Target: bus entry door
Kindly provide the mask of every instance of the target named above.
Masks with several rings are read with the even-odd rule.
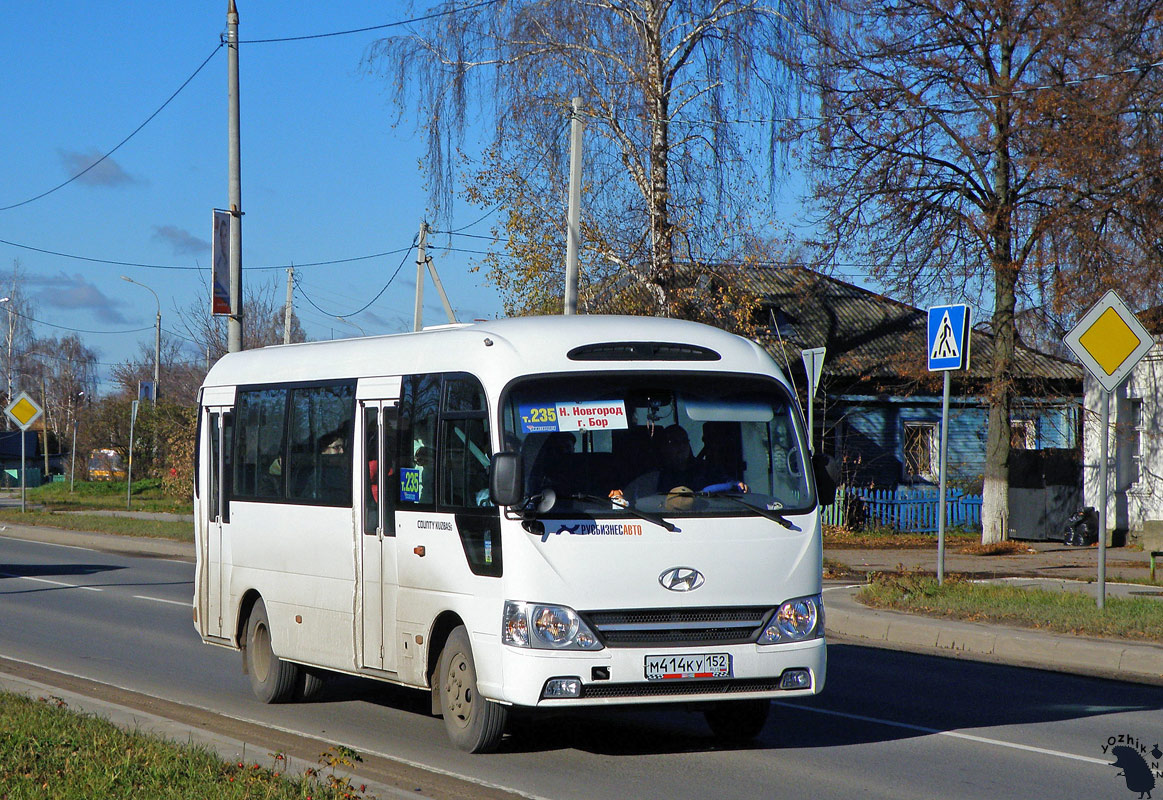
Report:
[[[363,451],[359,454],[361,482],[361,532],[362,666],[393,672],[398,671],[396,645],[396,614],[398,582],[393,494],[390,488],[394,476],[394,458],[396,450],[397,412],[395,400],[362,400],[360,405]]]
[[[203,452],[207,453],[201,525],[205,534],[201,543],[200,558],[203,568],[198,587],[198,607],[203,635],[211,637],[229,636],[223,632],[224,596],[225,590],[223,548],[224,529],[229,523],[229,488],[230,466],[229,454],[232,412],[229,407],[203,408]]]

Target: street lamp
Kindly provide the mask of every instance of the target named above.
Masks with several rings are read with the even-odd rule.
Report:
[[[350,320],[343,316],[338,316],[337,314],[336,319],[346,324],[350,325],[360,331],[361,336],[365,336],[367,335],[363,328],[359,325]]]
[[[153,289],[127,276],[122,275],[121,279],[147,289],[154,296],[157,307],[155,334],[155,345],[152,401],[155,405],[158,394],[160,373],[160,349],[161,327],[160,299]]]

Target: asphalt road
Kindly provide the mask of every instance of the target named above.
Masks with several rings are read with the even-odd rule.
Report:
[[[425,714],[426,698],[418,693],[353,678],[332,680],[317,703],[267,707],[253,700],[237,654],[200,644],[191,624],[192,564],[0,538],[0,658],[0,669],[27,669],[32,677],[48,682],[47,667],[75,685],[104,684],[107,697],[130,705],[159,697],[152,710],[189,716],[195,726],[214,727],[277,750],[291,736],[306,752],[322,743],[347,745],[366,756],[365,768],[382,777],[405,767],[414,771],[399,780],[420,782],[415,767],[429,768],[453,782],[426,792],[433,796],[503,796],[506,791],[545,798],[991,798],[1135,798],[1103,749],[1110,737],[1133,736],[1149,749],[1163,741],[1163,688],[831,643],[826,692],[806,702],[779,703],[759,740],[743,747],[722,747],[710,737],[700,715],[679,710],[593,710],[560,716],[520,718],[498,755],[468,756],[448,746],[441,721]]]

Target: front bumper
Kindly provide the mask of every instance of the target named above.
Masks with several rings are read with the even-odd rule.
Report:
[[[826,645],[823,637],[802,642],[759,646],[755,644],[677,648],[655,647],[609,648],[596,652],[548,651],[502,646],[501,662],[502,680],[499,700],[521,706],[538,707],[572,707],[597,705],[696,702],[730,699],[789,697],[816,694],[823,689],[826,672]],[[730,653],[732,662],[732,677],[719,679],[645,680],[645,660],[648,655],[696,655],[707,652]],[[547,681],[554,678],[578,678],[582,684],[580,697],[564,699],[543,699],[542,693]],[[802,689],[780,689],[780,677],[788,669],[807,669],[812,677],[810,687]]]

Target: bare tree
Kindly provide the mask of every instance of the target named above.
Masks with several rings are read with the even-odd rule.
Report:
[[[479,203],[502,206],[501,221],[493,233],[503,239],[510,257],[485,260],[491,278],[501,288],[510,311],[548,310],[560,296],[566,186],[567,120],[572,96],[582,98],[586,126],[583,275],[592,296],[626,287],[643,287],[641,312],[683,316],[700,314],[703,305],[681,291],[692,265],[740,258],[755,238],[750,213],[766,208],[771,126],[739,124],[741,118],[772,117],[781,104],[786,75],[779,56],[787,40],[785,14],[760,0],[712,0],[700,3],[652,0],[503,0],[490,6],[432,17],[408,34],[381,40],[368,53],[367,64],[389,78],[399,109],[415,108],[429,144],[426,166],[435,203],[447,214],[459,170],[468,173],[466,197]],[[494,138],[480,163],[456,158],[470,115],[480,110],[492,117]]]
[[[194,404],[197,391],[205,375],[204,361],[191,360],[181,341],[174,336],[162,335],[160,354],[158,397],[179,405]],[[135,355],[112,368],[110,379],[119,388],[118,395],[132,399],[137,398],[139,384],[144,381],[153,381],[154,342],[141,341]]]
[[[3,353],[5,376],[5,406],[9,403],[14,395],[20,379],[20,362],[24,354],[32,349],[32,343],[35,338],[31,325],[35,309],[25,290],[25,282],[19,260],[14,260],[12,266],[12,276],[6,287],[5,300],[2,305],[5,315]],[[5,429],[11,429],[11,422],[5,414]]]
[[[820,100],[820,119],[811,121],[815,186],[832,251],[853,253],[870,263],[870,274],[909,299],[966,297],[977,302],[990,318],[994,345],[984,483],[983,541],[999,541],[1007,532],[1011,405],[1015,398],[1015,321],[1020,309],[1046,306],[1055,315],[1113,285],[1133,295],[1158,279],[1159,257],[1149,244],[1156,241],[1161,186],[1158,95],[1163,83],[1158,69],[1148,67],[1160,53],[1159,0],[983,0],[961,4],[934,0],[832,0],[817,3],[804,26],[816,43],[803,72]]]
[[[256,285],[249,283],[244,286],[243,305],[246,317],[243,327],[243,349],[249,349],[283,343],[286,304],[276,299],[276,287],[274,282]],[[228,352],[225,318],[210,315],[206,301],[198,300],[176,311],[178,320],[176,326],[182,338],[202,356],[203,364],[207,367]],[[306,335],[297,316],[292,310],[291,342],[306,342]]]

